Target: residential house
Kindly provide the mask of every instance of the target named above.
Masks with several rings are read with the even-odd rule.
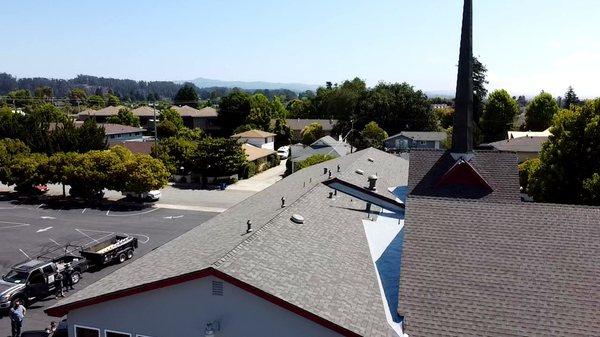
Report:
[[[274,141],[276,134],[260,130],[253,129],[251,130],[232,135],[231,138],[238,139],[238,142],[242,143],[247,143],[260,148],[274,150]]]
[[[247,143],[243,143],[242,148],[247,156],[246,160],[253,163],[256,167],[256,172],[261,172],[273,165],[277,157],[277,153],[273,150],[257,147]]]
[[[441,110],[446,109],[451,107],[447,104],[431,104],[432,111],[433,110]]]
[[[104,123],[99,125],[104,127],[107,140],[109,144],[121,142],[132,142],[130,141],[143,142],[143,132],[146,130],[142,128],[118,124]]]
[[[197,128],[201,129],[208,133],[220,130],[218,123],[218,113],[216,109],[212,107],[207,107],[200,109],[196,109],[186,105],[182,106],[171,106],[174,110],[178,111],[182,118],[185,126],[192,129]]]
[[[390,272],[389,266],[398,266],[403,224],[402,212],[385,211],[374,217],[381,204],[399,211],[404,208],[394,191],[407,184],[408,164],[406,160],[375,149],[369,149],[304,169],[263,190],[170,242],[125,265],[93,284],[62,300],[47,310],[50,315],[60,317],[67,315],[70,337],[99,337],[110,331],[130,336],[269,336],[288,337],[361,336],[384,337],[401,335],[400,319],[395,312],[395,303],[387,298],[397,298],[398,273]],[[330,197],[331,186],[344,184],[337,195]],[[369,183],[367,177],[378,176],[372,189],[365,188]],[[372,204],[353,196],[360,193]],[[173,314],[164,308],[177,308]],[[364,174],[355,173],[360,168]]]
[[[297,168],[298,163],[316,154],[328,155],[336,158],[345,156],[351,153],[352,149],[351,145],[341,140],[336,140],[330,136],[324,136],[308,146],[298,144],[290,146],[290,155],[288,160],[291,164],[291,172],[295,172]]]
[[[413,148],[420,149],[442,149],[447,138],[447,134],[443,132],[413,131],[403,131],[384,140],[384,145],[387,151],[394,152],[403,152]]]
[[[94,118],[97,123],[106,123],[108,119],[112,116],[116,116],[121,108],[126,108],[123,106],[110,106],[97,110],[89,108],[85,110],[78,113],[76,119],[79,121],[84,121],[89,118]]]
[[[159,118],[160,114],[159,110],[152,107],[146,106],[141,106],[132,110],[133,115],[138,117],[140,121],[140,125],[148,129],[154,130],[154,120]]]
[[[538,157],[544,143],[548,140],[548,136],[523,136],[525,137],[511,138],[487,144],[482,144],[481,147],[488,147],[500,151],[516,152],[518,161],[520,163],[530,159]]]
[[[152,147],[156,144],[152,141],[124,141],[122,142],[114,142],[108,145],[111,147],[120,146],[125,147],[133,153],[138,154],[151,154]]]
[[[302,140],[301,133],[304,128],[311,124],[316,123],[322,126],[323,131],[323,135],[330,135],[334,127],[338,121],[331,119],[285,119],[286,124],[290,129],[292,136],[292,142],[299,142]],[[272,124],[276,123],[273,119]]]

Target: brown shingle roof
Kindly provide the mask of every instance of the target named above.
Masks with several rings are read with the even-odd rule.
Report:
[[[102,117],[117,115],[119,110],[126,107],[123,106],[110,106],[97,110],[91,109],[87,109],[77,114],[80,116],[84,115],[87,116],[104,116]]]
[[[276,134],[259,130],[254,129],[252,130],[251,130],[236,134],[232,135],[231,138],[263,138],[276,136]]]
[[[419,150],[413,149],[410,154],[409,186],[408,190],[411,195],[456,198],[456,197],[478,199],[485,201],[510,202],[520,202],[520,194],[517,161],[516,155],[512,153],[502,153],[494,151],[477,151],[469,162],[494,191],[490,192],[488,190],[461,186],[455,186],[435,187],[441,178],[456,162],[448,151],[436,150]]]
[[[248,144],[242,144],[241,146],[242,148],[245,152],[247,156],[247,161],[253,161],[260,158],[267,157],[267,156],[275,153],[275,151],[261,148]]]
[[[417,197],[408,198],[400,284],[399,313],[405,317],[406,332],[412,337],[429,336],[600,336],[600,321],[598,317],[600,302],[600,208],[527,203],[516,204],[479,202],[465,200]]]
[[[217,110],[211,107],[206,107],[199,110],[186,105],[182,106],[172,106],[172,108],[179,112],[179,114],[183,117],[217,117],[218,115]]]
[[[145,106],[141,106],[137,108],[132,110],[133,115],[140,117],[140,116],[147,117],[153,117],[155,113],[154,109],[151,107]],[[159,111],[157,108],[156,112],[156,116],[159,116]]]
[[[119,134],[137,132],[142,132],[146,130],[142,128],[129,126],[125,125],[108,123],[103,123],[105,124],[98,124],[104,127],[105,133],[107,135]]]
[[[548,139],[548,137],[535,137],[525,136],[527,137],[522,137],[499,141],[487,144],[497,150],[502,151],[527,152],[532,153],[540,153],[542,146]]]
[[[111,144],[110,147],[121,146],[122,146],[128,149],[133,153],[146,154],[150,154],[153,146],[154,146],[154,142],[128,141],[130,142],[120,142]]]

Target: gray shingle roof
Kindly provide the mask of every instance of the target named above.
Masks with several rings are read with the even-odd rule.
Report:
[[[405,316],[405,330],[411,337],[430,336],[600,336],[599,308],[600,302],[600,208],[527,203],[516,204],[479,202],[444,198],[408,197],[400,286],[399,313]]]
[[[337,120],[323,119],[285,119],[286,123],[290,128],[292,130],[298,130],[302,131],[305,127],[313,123],[316,123],[322,126],[324,131],[331,131],[335,125],[338,121]]]
[[[368,336],[389,336],[390,329],[387,323],[376,274],[361,220],[365,218],[365,203],[340,194],[334,200],[328,199],[329,189],[320,183],[330,178],[323,168],[331,169],[332,174],[360,186],[365,185],[368,175],[377,173],[379,177],[377,194],[392,196],[387,188],[408,184],[408,161],[374,149],[367,149],[353,154],[303,169],[209,220],[196,228],[138,259],[69,297],[59,302],[58,306],[80,301],[193,272],[209,267],[215,268],[281,299],[361,335]],[[301,226],[288,221],[293,213],[301,214],[306,220]],[[247,219],[252,221],[254,232],[250,235],[244,235]],[[284,195],[288,207],[282,209],[279,202]],[[363,176],[354,172],[358,167],[364,171]],[[337,173],[337,164],[341,170]]]
[[[291,153],[289,160],[296,162],[304,160],[313,155],[320,154],[326,155],[330,155],[336,157],[344,156],[350,153],[351,149],[349,144],[339,141],[330,136],[325,136],[310,144],[312,145],[302,148],[293,145]]]
[[[435,150],[421,150],[413,149],[410,154],[409,193],[413,195],[454,198],[458,197],[478,199],[485,201],[510,202],[520,202],[519,180],[516,155],[512,153],[504,153],[493,151],[476,151],[473,158],[469,162],[492,188],[494,192],[483,191],[477,188],[461,186],[440,188],[436,186],[440,179],[455,162],[449,151]]]
[[[525,136],[527,137],[522,137],[499,141],[487,144],[497,150],[502,151],[527,152],[534,153],[540,153],[542,146],[548,139],[548,137],[533,137]]]
[[[422,131],[405,131],[389,137],[385,140],[393,139],[399,136],[403,136],[411,139],[417,141],[438,141],[442,142],[446,140],[447,136],[446,132]]]

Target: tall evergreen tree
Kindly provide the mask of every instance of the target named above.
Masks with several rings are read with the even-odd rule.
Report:
[[[174,104],[179,105],[187,105],[191,107],[198,108],[198,95],[196,92],[195,88],[192,84],[186,83],[176,94],[174,98]]]
[[[563,106],[561,107],[568,109],[573,105],[579,105],[580,101],[574,90],[572,86],[569,86],[568,90],[567,91],[563,100]]]

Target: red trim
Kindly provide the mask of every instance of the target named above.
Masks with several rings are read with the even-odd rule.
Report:
[[[248,292],[318,324],[345,336],[359,337],[360,335],[330,321],[275,296],[227,274],[210,267],[209,268],[175,277],[131,288],[60,306],[47,309],[45,311],[49,316],[60,317],[67,315],[69,311],[96,304],[141,293],[182,283],[210,276],[219,278]]]
[[[457,185],[476,186],[492,192],[493,190],[487,182],[469,162],[459,159],[440,179],[435,186],[437,187],[441,187],[449,185]]]

